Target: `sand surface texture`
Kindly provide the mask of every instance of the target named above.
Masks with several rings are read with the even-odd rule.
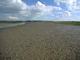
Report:
[[[61,24],[47,23],[36,22],[32,23],[28,23],[24,25],[8,28],[2,29],[0,29],[0,60],[80,60],[80,26],[71,25]]]

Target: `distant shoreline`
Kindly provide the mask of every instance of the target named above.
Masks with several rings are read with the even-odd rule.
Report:
[[[0,26],[3,25],[5,25],[17,23],[21,23],[32,22],[39,22],[52,23],[63,24],[67,24],[76,25],[80,25],[80,21],[23,21],[25,22],[19,21],[11,21],[13,22],[5,21],[1,22],[0,20]]]

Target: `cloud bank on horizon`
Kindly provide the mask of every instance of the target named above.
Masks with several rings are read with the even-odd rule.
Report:
[[[0,0],[0,20],[37,20],[52,21],[80,21],[79,19],[80,15],[80,1],[78,0],[52,0],[51,4],[52,5],[48,4],[49,0],[48,1],[44,1],[42,0],[38,1],[36,0],[36,4],[34,4],[32,0],[32,3],[31,1],[21,0]],[[31,4],[27,4],[27,2],[31,2]]]

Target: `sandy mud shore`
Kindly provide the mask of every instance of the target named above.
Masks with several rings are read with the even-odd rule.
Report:
[[[13,24],[15,23],[6,23],[0,22],[0,26],[4,25],[8,25]]]
[[[0,60],[80,60],[80,26],[70,25],[63,24],[47,23],[36,22],[32,23],[28,23],[24,25],[8,28],[2,29],[0,29]]]

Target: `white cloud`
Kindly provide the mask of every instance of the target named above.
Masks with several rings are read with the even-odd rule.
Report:
[[[27,18],[30,19],[30,18],[34,18],[44,15],[52,14],[52,11],[55,10],[63,10],[59,7],[51,6],[46,6],[46,5],[41,3],[41,2],[38,1],[36,4],[36,5],[29,6],[28,9],[30,11],[27,12],[28,14]]]
[[[57,3],[57,5],[63,4],[66,5],[71,5],[77,1],[75,0],[54,0],[55,3]]]
[[[80,11],[80,2],[75,2],[77,3],[73,3],[73,4],[68,6],[68,9],[72,11]]]
[[[70,18],[55,18],[55,21],[77,21],[79,20],[75,19],[68,17]]]
[[[9,16],[9,19],[16,20],[18,20],[18,18],[16,17]]]
[[[54,16],[53,14],[52,16]]]
[[[62,14],[62,16],[71,16],[70,12],[68,11],[64,11]]]
[[[66,11],[62,12],[63,13],[59,16],[57,16],[51,19],[52,20],[57,21],[71,21],[72,20],[70,17],[71,15],[69,11]],[[70,19],[71,19],[71,20],[70,20]]]
[[[24,20],[30,19],[34,19],[40,16],[51,14],[52,14],[52,11],[57,10],[63,10],[59,7],[53,6],[46,6],[46,5],[41,3],[41,2],[38,1],[35,5],[32,5],[30,6],[25,3],[21,0],[0,0],[0,14],[3,14],[4,17],[7,16],[9,16],[11,18],[10,16],[14,17],[15,16],[20,19],[26,19]],[[5,19],[6,18],[4,18],[4,19]]]
[[[57,5],[63,4],[61,5],[67,5],[65,6],[69,9],[67,10],[76,11],[80,11],[80,0],[54,0],[55,3],[57,3]]]
[[[18,14],[24,12],[22,11],[26,11],[27,7],[27,5],[23,2],[20,0],[0,0],[0,13],[11,14]]]

